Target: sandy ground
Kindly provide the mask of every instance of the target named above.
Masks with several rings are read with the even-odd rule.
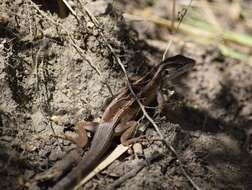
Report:
[[[154,65],[160,62],[164,49],[162,44],[156,44],[155,40],[170,34],[166,30],[158,29],[152,24],[141,22],[131,22],[123,19],[122,14],[133,7],[142,8],[148,5],[147,1],[142,1],[129,3],[122,1],[110,5],[105,1],[96,1],[86,4],[90,11],[100,19],[102,30],[96,28],[87,15],[83,14],[78,6],[74,7],[81,21],[79,24],[75,17],[70,14],[65,18],[61,18],[55,13],[47,13],[40,8],[39,12],[29,0],[15,0],[11,2],[7,0],[2,0],[0,4],[0,158],[0,189],[27,189],[36,175],[49,169],[57,161],[62,159],[75,145],[67,141],[51,137],[54,132],[60,134],[69,126],[81,120],[92,121],[98,121],[111,98],[125,85],[124,75],[105,44],[101,32],[112,46],[117,54],[122,60],[130,76],[141,76]],[[167,105],[164,112],[154,118],[165,137],[175,148],[187,173],[201,189],[252,189],[252,167],[251,156],[244,150],[246,133],[252,126],[252,69],[251,65],[228,58],[222,56],[215,47],[208,47],[197,44],[185,38],[184,43],[175,43],[170,49],[170,55],[181,54],[194,58],[197,63],[191,72],[173,82],[174,95]],[[155,151],[161,152],[161,156],[143,169],[133,177],[121,184],[117,189],[194,189],[183,174],[174,156],[162,143],[158,142],[144,144],[144,156],[148,157]],[[100,174],[85,185],[82,189],[105,189],[136,166],[139,160],[131,154],[126,153]],[[149,140],[158,138],[157,134],[148,122],[144,120],[145,134]],[[53,115],[64,115],[64,126],[51,123],[48,118]],[[166,1],[158,0],[154,7],[159,15],[170,17],[161,9]],[[37,185],[37,189],[47,189],[52,184],[46,183]]]

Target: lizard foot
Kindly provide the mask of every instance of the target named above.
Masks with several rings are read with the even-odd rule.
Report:
[[[145,135],[141,135],[138,137],[132,138],[127,140],[127,141],[121,143],[125,146],[128,146],[135,143],[142,142],[146,139],[146,136]]]

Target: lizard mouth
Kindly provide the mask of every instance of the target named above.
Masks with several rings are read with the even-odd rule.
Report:
[[[190,63],[188,63],[184,65],[185,64],[181,64],[181,66],[178,64],[174,64],[174,67],[170,67],[164,70],[164,75],[166,79],[167,80],[171,80],[176,78],[182,75],[192,69],[194,64],[196,63],[192,62]]]

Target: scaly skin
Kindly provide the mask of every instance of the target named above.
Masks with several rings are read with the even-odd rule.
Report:
[[[115,128],[120,124],[125,124],[128,122],[132,121],[140,109],[134,98],[129,93],[127,89],[124,89],[108,106],[104,112],[101,123],[98,128],[93,139],[90,150],[87,153],[77,166],[52,188],[52,190],[70,190],[77,184],[97,166],[110,146],[115,132]],[[151,79],[137,94],[137,96],[142,102],[145,107],[155,100],[160,84],[162,77],[162,71],[168,70],[168,79],[172,79],[185,72],[189,70],[194,64],[194,60],[186,57],[179,55],[169,58],[163,62],[158,66],[154,68],[155,71],[153,76],[153,71],[148,73],[132,85],[136,87],[142,84],[149,78]]]

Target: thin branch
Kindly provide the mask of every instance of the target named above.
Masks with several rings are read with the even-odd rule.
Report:
[[[184,167],[180,159],[179,160],[179,156],[178,154],[174,148],[170,143],[163,139],[160,140],[173,152],[173,153],[176,157],[177,158],[177,162],[183,174],[191,184],[196,190],[201,190],[200,188],[193,180],[188,174],[184,168]]]
[[[143,113],[143,114],[150,122],[154,127],[160,137],[160,138],[165,144],[172,152],[176,157],[176,160],[177,158],[181,170],[184,175],[196,190],[200,190],[200,189],[187,173],[183,167],[178,154],[174,148],[170,143],[166,142],[159,128],[155,122],[150,116],[147,112],[144,106],[139,99],[135,93],[133,89],[129,79],[128,74],[122,62],[115,52],[111,45],[107,42],[105,35],[101,32],[100,33],[101,37],[102,37],[104,42],[113,55],[117,62],[120,66],[125,76],[128,87],[131,93],[137,102]],[[90,19],[97,28],[100,28],[99,22],[98,21],[85,6],[82,5],[83,8],[86,12]],[[81,2],[79,0],[77,1]]]
[[[182,22],[189,9],[191,6],[193,0],[190,0],[190,1],[186,8],[182,10],[182,14],[180,15],[179,16],[179,20],[178,24],[174,33],[177,33],[179,29],[180,25]],[[172,18],[171,27],[173,33],[174,29],[174,24],[175,20],[174,19],[175,15],[175,11],[176,7],[175,4],[175,0],[173,0]],[[165,58],[171,45],[172,45],[173,41],[174,40],[170,39],[163,54],[162,59],[163,60],[165,60]]]
[[[176,17],[175,15],[176,13],[176,0],[173,0],[172,5],[172,26],[171,24],[172,32],[174,31],[175,16]]]
[[[133,169],[118,179],[114,181],[112,185],[110,185],[108,189],[112,190],[114,189],[123,183],[127,180],[137,175],[138,172],[146,166],[153,162],[155,160],[161,157],[162,155],[161,153],[157,152],[153,152],[148,158],[144,159],[138,161]]]

